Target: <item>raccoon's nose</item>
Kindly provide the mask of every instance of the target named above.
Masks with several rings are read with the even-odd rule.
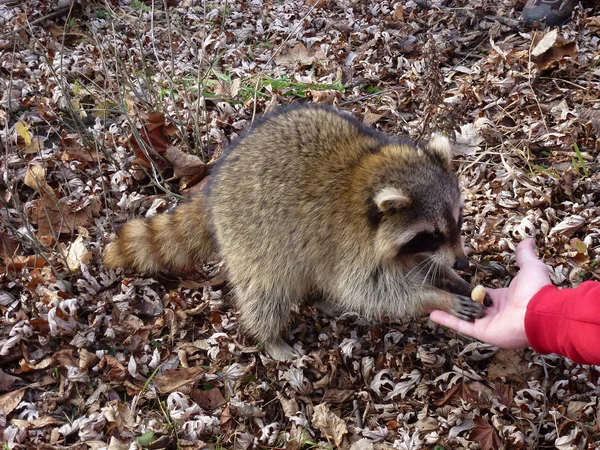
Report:
[[[457,259],[454,265],[454,269],[459,270],[465,270],[469,268],[469,261],[467,258],[463,257]]]

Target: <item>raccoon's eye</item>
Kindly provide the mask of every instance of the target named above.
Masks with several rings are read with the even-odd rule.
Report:
[[[408,255],[422,253],[429,253],[437,251],[445,242],[445,236],[440,232],[420,232],[400,249],[399,254],[404,255]]]

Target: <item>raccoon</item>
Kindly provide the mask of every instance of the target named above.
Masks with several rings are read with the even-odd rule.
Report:
[[[104,262],[110,268],[123,267],[146,273],[190,270],[217,251],[226,262],[243,329],[265,345],[269,355],[278,360],[288,359],[297,353],[280,337],[290,318],[290,311],[310,294],[318,291],[324,300],[320,306],[329,311],[353,311],[368,317],[398,319],[436,309],[444,310],[471,321],[484,315],[484,307],[468,298],[473,287],[452,270],[468,266],[461,239],[462,201],[457,177],[451,166],[451,147],[447,138],[435,134],[426,144],[415,144],[409,139],[386,136],[368,127],[350,115],[327,107],[306,105],[283,109],[263,118],[218,158],[209,181],[197,195],[168,214],[127,222],[104,252]]]

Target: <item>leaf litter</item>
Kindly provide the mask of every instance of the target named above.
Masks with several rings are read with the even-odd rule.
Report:
[[[436,129],[456,138],[456,157],[465,199],[465,240],[477,269],[463,275],[473,284],[500,288],[516,274],[514,248],[523,237],[533,236],[556,284],[572,287],[588,279],[599,280],[600,240],[600,118],[599,10],[577,6],[572,19],[560,29],[527,29],[518,23],[521,2],[360,2],[344,0],[271,2],[216,1],[155,3],[119,1],[96,5],[80,0],[56,15],[51,2],[1,2],[0,8],[0,141],[4,147],[1,226],[0,359],[0,438],[7,448],[298,448],[408,449],[431,448],[592,448],[600,441],[598,367],[576,365],[558,356],[542,357],[531,351],[502,351],[433,325],[423,317],[401,323],[371,323],[351,314],[327,318],[308,305],[299,311],[287,339],[304,355],[294,361],[278,364],[239,332],[223,262],[216,260],[183,277],[152,278],[106,270],[100,256],[111,234],[123,221],[168,210],[210,177],[210,167],[225,145],[245,130],[262,112],[301,99],[338,105],[381,131],[421,138]]]

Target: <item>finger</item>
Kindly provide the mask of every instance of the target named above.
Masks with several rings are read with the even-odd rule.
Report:
[[[517,264],[521,269],[528,265],[539,263],[541,262],[538,258],[535,252],[535,241],[530,238],[524,240],[519,243],[516,249],[516,256]]]
[[[444,311],[436,310],[430,313],[430,319],[434,322],[452,329],[462,334],[473,337],[477,337],[473,323],[462,320]]]

